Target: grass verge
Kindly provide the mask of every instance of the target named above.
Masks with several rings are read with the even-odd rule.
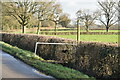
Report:
[[[33,53],[29,51],[23,50],[17,47],[13,46],[10,45],[1,41],[0,42],[1,47],[2,45],[2,50],[14,56],[15,57],[19,58],[20,59],[26,63],[34,67],[40,71],[48,75],[50,75],[58,79],[62,79],[61,78],[65,80],[87,80],[85,79],[91,80],[95,80],[95,78],[93,77],[89,77],[89,76],[82,73],[73,69],[68,68],[63,66],[59,64],[54,64],[42,62],[43,60],[44,62],[44,59],[40,57],[39,57]]]

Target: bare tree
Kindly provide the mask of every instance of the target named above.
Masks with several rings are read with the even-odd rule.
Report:
[[[28,0],[23,0],[25,1],[10,2],[9,1],[9,5],[10,6],[6,5],[7,6],[6,11],[7,9],[7,13],[9,13],[9,15],[13,16],[19,23],[22,27],[22,33],[25,33],[25,27],[29,22],[29,20],[32,14],[34,14],[36,3],[35,2],[31,2]]]
[[[80,21],[80,22],[84,23],[86,31],[88,32],[89,31],[89,27],[92,23],[93,25],[93,22],[97,19],[98,15],[98,12],[97,11],[93,12],[91,12],[88,10],[82,10],[84,11],[80,10],[78,11],[77,12],[78,18]]]
[[[120,2],[119,0],[116,8],[118,13],[118,27],[120,27]]]
[[[55,34],[56,36],[57,26],[60,21],[60,17],[62,13],[62,8],[61,10],[60,4],[55,4],[53,7],[53,8],[50,14],[49,15],[49,20],[53,21],[55,23],[55,27],[54,32],[55,30]]]
[[[48,20],[48,14],[51,10],[51,8],[54,2],[49,2],[51,1],[47,2],[38,2],[37,10],[37,14],[38,18],[37,16],[38,20],[38,25],[37,34],[41,33],[40,32],[40,28],[42,20],[43,21]]]
[[[98,1],[99,6],[100,4],[101,11],[101,15],[99,19],[102,24],[106,27],[106,32],[108,32],[109,28],[113,25],[117,23],[118,19],[115,17],[117,16],[116,12],[117,12],[115,8],[116,4],[116,2],[111,0],[106,0],[104,1]]]

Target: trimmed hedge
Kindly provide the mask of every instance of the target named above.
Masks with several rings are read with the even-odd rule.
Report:
[[[17,47],[12,46],[6,43],[0,41],[0,45],[2,45],[2,50],[19,59],[28,64],[32,66],[38,70],[43,72],[44,73],[48,75],[50,75],[56,78],[58,79],[56,80],[79,80],[77,79],[82,80],[87,80],[85,79],[92,80],[97,80],[93,77],[89,77],[89,76],[82,73],[76,70],[68,68],[58,64],[53,64],[44,62],[44,59],[41,58],[29,51],[23,50]],[[47,80],[55,80],[57,79],[50,78]]]
[[[54,37],[42,36],[35,35],[19,34],[13,34],[3,33],[2,36],[3,41],[10,44],[14,46],[17,46],[23,49],[28,50],[34,52],[36,42],[41,42],[56,43],[67,43],[76,44],[76,42],[71,40],[67,40],[59,38]],[[51,59],[54,60],[60,61],[64,63],[65,62],[69,62],[67,61],[73,59],[72,53],[74,53],[73,48],[76,48],[76,46],[70,45],[38,45],[37,54],[38,55],[44,58],[44,59],[51,60]]]
[[[118,69],[120,66],[120,53],[119,55],[120,46],[118,46],[118,44],[99,43],[93,42],[79,42],[81,43],[77,46],[69,45],[39,45],[38,47],[37,54],[43,58],[49,60],[55,60],[63,62],[65,66],[71,67],[77,70],[82,71],[85,73],[98,78],[119,78],[120,70]],[[59,43],[67,43],[76,44],[76,41],[68,39],[59,38],[55,37],[41,36],[36,35],[20,34],[14,34],[2,33],[2,37],[3,41],[26,50],[32,51],[34,52],[35,43],[38,42],[42,42]]]
[[[95,43],[80,43],[77,48],[77,50],[75,54],[75,65],[74,67],[78,70],[85,72],[85,73],[90,75],[95,76],[98,78],[103,78],[101,77],[108,78],[119,78],[120,71],[119,69],[120,65],[119,61],[120,63],[120,45],[118,48],[118,45],[107,44]]]

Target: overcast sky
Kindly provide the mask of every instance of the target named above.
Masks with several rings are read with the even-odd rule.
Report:
[[[68,0],[57,0],[57,2],[58,2],[62,5],[63,11],[64,12],[69,14],[71,19],[75,18],[75,14],[78,10],[83,9],[81,10],[85,9],[89,9],[93,11],[97,9],[98,7],[97,1],[99,0],[70,0],[72,1]]]

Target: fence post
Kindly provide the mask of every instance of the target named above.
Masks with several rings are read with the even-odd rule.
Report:
[[[80,38],[80,25],[79,27],[80,20],[78,18],[77,23],[77,44],[79,44]]]

